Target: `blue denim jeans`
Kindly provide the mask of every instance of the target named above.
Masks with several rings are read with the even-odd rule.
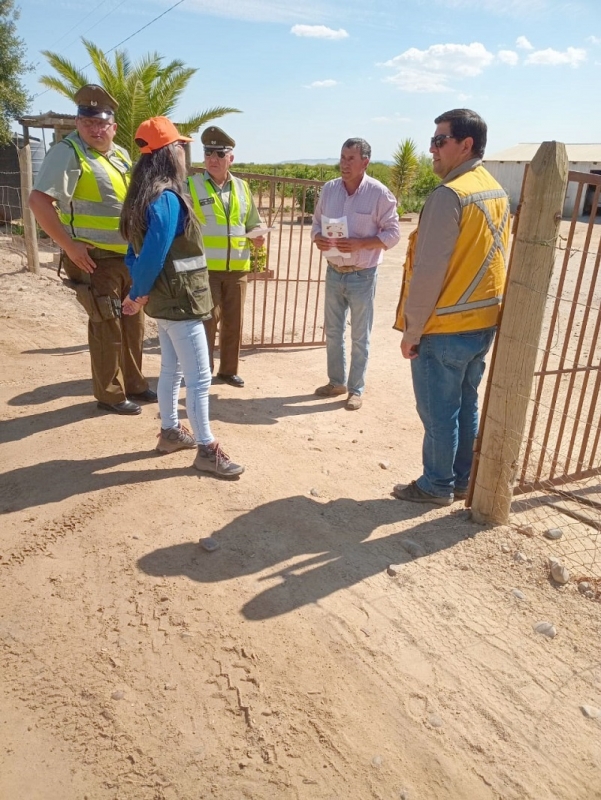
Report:
[[[473,454],[473,445],[478,429],[478,390],[485,368],[484,358],[492,343],[496,328],[453,334],[424,335],[420,340],[418,357],[411,361],[412,375],[417,410],[425,430],[423,445],[423,473],[417,481],[419,488],[433,496],[450,497],[456,489],[464,492],[468,486]]]
[[[161,367],[157,390],[162,429],[174,428],[179,426],[178,408],[179,392],[183,376],[186,384],[186,410],[197,444],[209,444],[214,441],[209,422],[209,388],[211,384],[211,374],[206,336],[203,322],[199,320],[172,321],[158,318],[157,323],[161,352]]]
[[[325,305],[325,324],[328,378],[330,383],[337,385],[346,385],[350,393],[361,395],[365,387],[365,377],[369,353],[370,336],[373,323],[375,290],[377,279],[377,267],[346,273],[338,273],[328,265],[326,276]],[[347,381],[345,338],[346,321],[349,310],[351,317],[351,362]]]

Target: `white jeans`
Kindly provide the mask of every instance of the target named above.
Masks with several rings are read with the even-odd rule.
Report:
[[[206,336],[203,322],[199,320],[174,321],[157,318],[158,331],[161,350],[161,367],[157,390],[162,429],[176,428],[179,424],[178,411],[179,392],[183,376],[186,387],[186,410],[197,444],[209,444],[214,441],[209,422],[209,388],[211,384],[211,374]]]

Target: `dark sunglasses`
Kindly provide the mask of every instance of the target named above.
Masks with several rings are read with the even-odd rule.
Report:
[[[204,149],[204,155],[208,157],[214,154],[217,155],[219,159],[222,159],[231,151],[227,150],[218,150]]]
[[[455,138],[453,135],[447,135],[439,134],[431,138],[430,142],[430,146],[439,149],[443,146],[446,140]]]

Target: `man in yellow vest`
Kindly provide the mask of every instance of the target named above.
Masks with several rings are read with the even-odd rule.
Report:
[[[113,143],[117,127],[113,116],[119,104],[101,87],[88,83],[74,95],[77,105],[76,130],[50,149],[42,164],[30,196],[30,206],[40,226],[63,250],[62,264],[75,289],[78,299],[88,314],[88,338],[92,369],[93,391],[100,409],[119,414],[139,414],[142,410],[136,401],[157,402],[157,395],[150,388],[141,370],[144,330],[144,316],[142,312],[129,316],[121,316],[121,303],[128,295],[132,282],[123,258],[128,247],[119,232],[119,218],[129,179],[131,160],[126,150]]]
[[[211,370],[215,367],[213,357],[217,326],[220,330],[219,340],[220,360],[217,378],[235,387],[244,387],[244,380],[238,375],[239,359],[248,273],[251,267],[249,246],[260,247],[264,244],[264,236],[247,239],[247,233],[260,226],[261,221],[247,182],[231,175],[229,169],[234,160],[233,148],[236,142],[220,128],[211,125],[200,137],[204,147],[205,171],[189,178],[189,186],[194,208],[201,225],[214,307],[211,320],[205,322],[209,351]]]
[[[410,360],[417,410],[425,430],[423,446],[423,473],[415,482],[394,486],[393,493],[400,500],[445,506],[466,496],[471,469],[473,444],[478,430],[478,388],[485,369],[484,358],[492,343],[499,316],[505,280],[505,266],[509,236],[509,203],[505,191],[482,165],[488,127],[479,115],[468,109],[454,109],[435,118],[436,128],[430,147],[434,170],[442,182],[431,194],[424,205],[417,229],[410,238],[395,328],[403,332],[401,350],[403,357]]]

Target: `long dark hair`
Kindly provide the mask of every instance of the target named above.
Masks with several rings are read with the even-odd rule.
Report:
[[[146,209],[166,190],[171,190],[179,195],[187,207],[186,234],[200,233],[200,225],[193,210],[188,196],[184,191],[186,172],[177,154],[178,143],[172,143],[148,154],[142,154],[133,169],[130,182],[121,213],[119,230],[124,239],[131,243],[136,252],[140,251],[147,230]]]

